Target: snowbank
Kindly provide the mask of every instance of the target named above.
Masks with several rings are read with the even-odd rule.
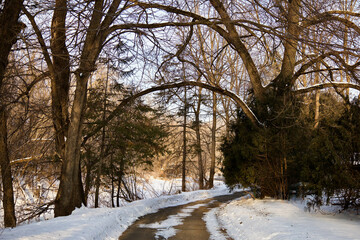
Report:
[[[211,233],[213,239],[219,240],[226,239],[222,234],[221,230],[226,230],[230,237],[236,240],[239,239],[243,240],[252,239],[290,239],[295,240],[312,239],[316,240],[355,239],[360,239],[360,215],[340,214],[308,211],[305,203],[298,201],[284,201],[267,199],[263,200],[253,200],[245,197],[239,200],[233,201],[231,203],[222,205],[220,208],[214,209],[207,213],[204,218]]]

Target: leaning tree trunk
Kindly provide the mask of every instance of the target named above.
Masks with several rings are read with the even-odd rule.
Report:
[[[11,170],[10,161],[8,154],[7,141],[7,118],[6,114],[5,109],[1,109],[0,112],[0,160],[2,180],[3,184],[2,183],[3,189],[3,197],[4,219],[4,223],[5,227],[16,227],[16,222],[13,193],[12,178]]]
[[[85,202],[84,197],[82,183],[80,175],[80,151],[82,135],[83,112],[85,108],[86,102],[87,86],[88,74],[84,75],[77,74],[77,82],[73,106],[72,108],[71,119],[68,131],[68,138],[66,142],[65,153],[62,168],[59,188],[55,202],[55,217],[60,216],[65,216],[70,215],[73,210],[77,207],[81,207],[81,204]]]

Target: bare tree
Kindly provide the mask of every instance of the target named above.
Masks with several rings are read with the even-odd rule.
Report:
[[[126,10],[131,3],[127,2],[119,9],[121,1],[117,0],[111,2],[106,5],[101,1],[96,1],[93,3],[84,3],[79,6],[88,10],[88,19],[82,19],[89,22],[85,30],[84,41],[75,43],[82,46],[74,76],[76,83],[75,95],[71,109],[71,117],[68,117],[70,73],[69,54],[69,50],[66,44],[66,38],[69,37],[67,29],[65,25],[69,9],[67,4],[76,4],[63,0],[57,0],[55,6],[53,16],[51,32],[51,37],[52,60],[42,33],[36,22],[35,18],[29,11],[24,10],[31,23],[37,35],[42,51],[50,72],[52,81],[52,98],[54,125],[56,132],[56,137],[57,151],[63,163],[59,189],[55,203],[55,216],[69,215],[75,207],[80,207],[84,201],[82,185],[80,174],[80,149],[82,133],[82,127],[84,110],[86,105],[87,85],[88,80],[91,74],[96,68],[96,62],[107,39],[116,29],[110,29],[111,25],[121,12]]]
[[[17,37],[24,25],[19,20],[20,13],[23,1],[21,0],[15,0],[13,1],[5,0],[0,13],[0,25],[2,26],[0,30],[0,92],[4,94],[3,81],[8,62],[8,57],[12,47],[17,42]],[[4,219],[5,227],[16,227],[16,222],[14,204],[13,190],[11,169],[7,144],[7,114],[6,105],[0,95],[0,157],[1,171],[3,186],[3,190],[4,194],[3,198],[4,214]]]

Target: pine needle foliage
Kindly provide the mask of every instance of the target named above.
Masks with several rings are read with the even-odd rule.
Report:
[[[292,104],[282,105],[281,100],[277,95],[267,106],[257,106],[255,101],[252,106],[257,115],[264,119],[265,124],[264,128],[255,128],[242,111],[238,112],[237,120],[232,124],[230,137],[224,139],[221,149],[224,156],[224,162],[223,171],[227,185],[231,187],[240,184],[245,187],[250,187],[254,189],[254,193],[261,197],[268,196],[276,198],[287,199],[294,190],[303,196],[310,194],[314,195],[314,204],[323,204],[325,199],[329,202],[340,205],[345,209],[352,207],[359,207],[360,194],[360,171],[359,167],[360,137],[360,107],[359,100],[354,100],[346,104],[338,98],[331,94],[323,94],[320,100],[321,106],[320,110],[321,116],[318,127],[314,127],[314,115],[313,96],[305,96],[310,99],[310,104],[298,97],[293,97],[291,101],[282,101]]]

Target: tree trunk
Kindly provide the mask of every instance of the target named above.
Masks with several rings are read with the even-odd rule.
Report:
[[[103,1],[95,1],[94,7],[87,31],[83,49],[81,53],[79,68],[75,71],[76,83],[76,89],[71,113],[70,122],[68,125],[67,135],[68,135],[66,142],[59,188],[55,202],[55,216],[64,216],[69,215],[76,207],[80,207],[82,202],[84,202],[83,191],[81,179],[80,158],[80,151],[82,140],[82,130],[83,118],[86,106],[87,86],[90,75],[95,69],[95,64],[101,51],[107,35],[105,32],[113,22],[117,15],[116,12],[121,0],[113,0],[107,13],[104,13]],[[64,4],[65,0],[57,0]],[[103,23],[101,21],[104,16]]]
[[[86,165],[86,170],[85,185],[84,196],[85,204],[87,205],[88,196],[90,191],[91,186],[92,184],[91,185],[92,176],[91,172],[92,168],[92,164],[91,162],[88,162]],[[88,160],[90,161],[90,156],[89,156]]]
[[[60,184],[55,203],[55,216],[60,216],[69,215],[76,207],[80,207],[84,199],[81,177],[80,160],[81,137],[83,118],[86,104],[87,84],[90,75],[95,69],[95,64],[101,51],[107,37],[114,30],[109,31],[110,26],[118,15],[117,11],[121,0],[115,0],[111,2],[107,12],[104,12],[105,7],[103,1],[95,1],[89,22],[83,47],[80,53],[80,63],[78,68],[75,73],[76,81],[76,89],[69,123],[67,123],[67,110],[68,96],[62,95],[68,87],[68,83],[69,78],[67,78],[69,66],[68,57],[68,52],[66,48],[66,26],[67,0],[56,0],[52,24],[51,37],[51,46],[54,64],[50,60],[44,41],[38,28],[35,26],[37,33],[48,67],[51,71],[52,79],[52,94],[55,94],[53,101],[54,124],[56,132],[56,149],[62,160],[62,170],[60,178]],[[32,16],[28,16],[33,26],[36,25]]]
[[[117,207],[120,207],[120,201],[119,203],[121,189],[121,185],[122,179],[124,175],[124,168],[125,166],[124,159],[121,159],[120,164],[120,169],[118,178],[117,193],[117,200],[116,198]]]
[[[317,128],[319,124],[320,110],[320,90],[316,90],[315,93],[315,109],[314,126],[315,130]],[[314,85],[319,84],[320,80],[320,71],[319,73],[320,68],[320,64],[318,61],[315,65],[315,70]],[[314,39],[316,39],[316,35],[314,31]],[[316,49],[315,54],[319,54],[317,50]],[[342,74],[341,75],[342,77]]]
[[[51,83],[52,115],[55,132],[55,147],[57,154],[60,159],[63,159],[65,154],[65,138],[67,137],[68,119],[69,92],[70,84],[70,65],[69,54],[66,45],[66,30],[67,0],[56,0],[54,12],[52,20],[51,31],[51,41],[50,43],[53,61],[52,61],[53,71],[51,75]]]
[[[204,189],[204,168],[202,158],[201,141],[200,131],[200,127],[198,123],[195,130],[196,132],[196,149],[198,161],[198,177],[199,187],[200,189]]]
[[[199,90],[199,96],[197,108],[195,111],[195,122],[196,142],[196,152],[198,160],[198,177],[199,187],[200,189],[204,189],[204,169],[202,157],[201,141],[200,126],[200,117],[201,97],[201,87]]]
[[[287,16],[287,27],[286,31],[287,35],[285,37],[283,41],[284,50],[282,64],[280,73],[277,79],[281,81],[280,86],[287,88],[287,84],[291,86],[295,83],[290,82],[294,74],[294,70],[296,65],[296,56],[298,48],[297,49],[298,43],[298,38],[300,33],[299,28],[300,11],[301,1],[299,0],[292,0],[289,5]]]
[[[320,91],[318,90],[316,90],[315,95],[315,122],[314,126],[315,130],[317,128],[319,124],[320,108]]]
[[[98,206],[99,198],[100,180],[102,173],[103,163],[103,159],[105,156],[104,151],[105,147],[106,127],[107,126],[103,126],[102,131],[101,141],[100,148],[100,156],[98,169],[96,178],[96,182],[95,201],[95,208],[99,207]],[[107,75],[104,92],[104,101],[102,119],[103,123],[106,119],[107,97],[108,79],[108,73],[109,69],[107,69]]]
[[[4,223],[5,227],[15,227],[16,225],[15,209],[14,202],[13,191],[12,178],[10,160],[8,155],[7,140],[7,118],[6,114],[5,109],[1,109],[0,112],[0,157],[1,171],[3,187],[3,197],[4,219]]]
[[[0,13],[0,58],[0,92],[3,91],[3,81],[8,62],[8,57],[12,47],[17,42],[17,37],[24,25],[18,21],[23,1],[24,0],[5,0]],[[2,179],[3,193],[4,223],[4,227],[16,227],[16,222],[14,201],[11,168],[8,152],[7,139],[7,125],[6,106],[3,105],[3,99],[0,99],[0,162]]]
[[[185,86],[184,93],[184,108],[183,133],[183,150],[182,169],[182,192],[185,192],[186,190],[186,164],[187,152],[186,148],[187,144],[186,132],[187,124],[187,93],[186,88]]]
[[[55,217],[69,215],[77,207],[81,207],[81,203],[86,204],[81,179],[80,156],[80,147],[82,120],[82,116],[86,100],[87,79],[83,79],[77,76],[77,85],[72,112],[72,122],[70,126],[68,124],[68,107],[69,97],[70,75],[69,55],[66,45],[66,28],[67,0],[56,0],[51,31],[51,46],[53,62],[53,71],[51,81],[51,85],[53,120],[55,131],[55,148],[58,155],[62,161],[62,168],[59,188],[55,202]],[[69,136],[67,141],[64,140]]]
[[[111,201],[113,209],[115,206],[114,200],[115,194],[115,186],[114,184],[115,180],[114,182],[115,177],[114,172],[113,157],[111,154],[110,166],[111,168]]]
[[[114,180],[114,176],[112,173],[111,180],[111,202],[113,209],[115,206],[114,199],[115,195],[115,191]]]
[[[119,207],[120,205],[120,201],[119,203],[120,198],[121,184],[122,178],[121,174],[119,177],[118,175],[117,189],[116,202],[116,206]]]
[[[100,159],[99,162],[100,160],[97,173],[96,177],[95,186],[95,208],[98,208],[99,206],[99,197],[100,185],[100,181],[102,170],[102,162]]]
[[[70,123],[68,131],[68,138],[66,144],[60,180],[60,184],[55,203],[55,217],[60,216],[65,216],[70,215],[73,210],[77,207],[81,207],[81,203],[85,203],[81,179],[80,164],[80,151],[82,136],[83,113],[86,104],[87,82],[89,75],[81,75],[79,74],[76,76],[77,82]]]
[[[213,188],[214,184],[215,167],[216,159],[216,140],[217,116],[216,117],[217,111],[217,100],[216,95],[217,94],[213,93],[213,113],[211,135],[211,161],[210,172],[208,188]]]
[[[24,0],[5,0],[2,10],[0,13],[0,26],[1,24],[0,33],[0,87],[1,87],[7,65],[8,65],[8,58],[11,48],[15,44],[17,40],[17,36],[20,32],[24,25],[18,21],[23,1]]]

